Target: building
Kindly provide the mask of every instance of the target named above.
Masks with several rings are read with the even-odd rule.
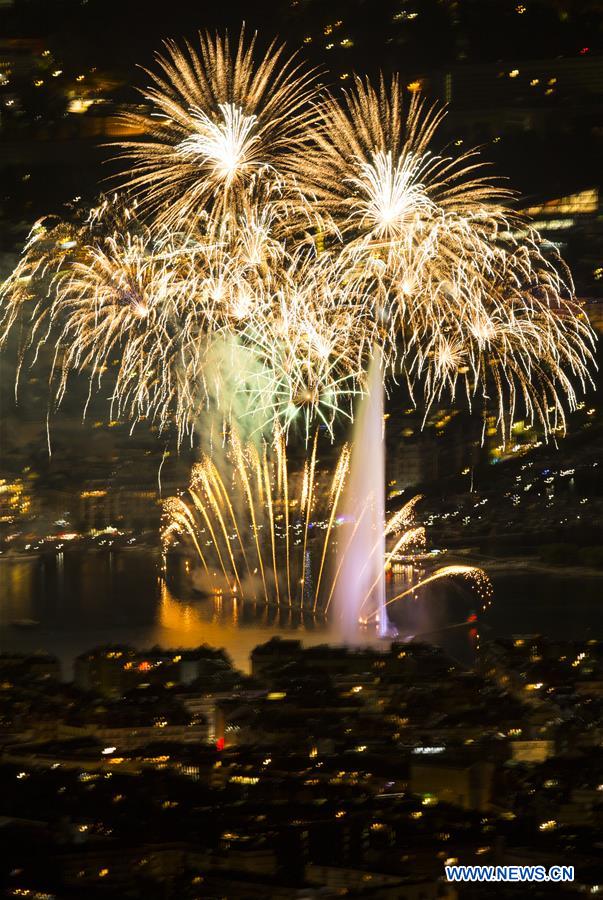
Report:
[[[7,79],[27,77],[38,69],[44,47],[43,41],[35,38],[2,38],[0,42],[0,78]],[[0,0],[0,8],[7,5],[7,0]]]
[[[206,647],[189,650],[169,650],[154,648],[147,650],[137,650],[125,644],[96,648],[77,657],[74,664],[74,678],[76,686],[81,690],[92,691],[108,697],[119,697],[135,688],[146,685],[188,685],[204,683],[215,690],[224,689],[225,684],[231,684],[239,679],[238,673],[234,671],[224,651]]]
[[[386,475],[389,496],[393,497],[417,485],[459,475],[467,471],[479,461],[482,451],[479,429],[480,423],[476,423],[455,409],[435,409],[424,421],[424,413],[416,409],[392,411],[389,417],[386,435]],[[467,440],[468,433],[473,434],[473,440]]]
[[[453,886],[426,879],[417,879],[349,867],[330,866],[313,864],[306,867],[306,878],[310,884],[322,887],[342,895],[350,894],[354,896],[370,890],[370,895],[397,900],[453,900],[456,896],[456,891]]]
[[[441,802],[447,803],[471,810],[487,811],[491,807],[493,777],[495,766],[491,763],[483,761],[467,762],[438,756],[437,759],[422,758],[421,762],[412,762],[410,768],[410,790],[416,794],[432,796]]]
[[[35,513],[37,505],[31,491],[30,487],[23,478],[14,478],[6,477],[0,479],[0,525],[9,526],[19,521],[30,519]]]
[[[78,725],[64,725],[59,728],[59,735],[62,739],[91,737],[98,741],[104,748],[103,752],[107,754],[106,759],[108,765],[118,767],[123,761],[121,754],[133,751],[155,743],[204,744],[210,739],[207,724],[198,717],[195,722],[181,723],[171,723],[160,717],[151,724],[133,724],[127,721],[112,722],[109,714],[101,722],[85,721]]]
[[[600,57],[585,55],[552,59],[512,60],[455,66],[443,74],[439,89],[443,99],[450,104],[450,127],[455,127],[465,140],[480,141],[510,132],[538,132],[542,134],[572,130],[579,119],[600,114],[600,101],[603,94],[603,61]]]
[[[0,653],[0,677],[8,681],[15,680],[21,680],[30,678],[37,679],[51,679],[60,682],[61,676],[61,667],[60,662],[56,656],[41,652],[32,654],[10,653]]]
[[[79,493],[79,521],[83,530],[87,531],[102,530],[108,527],[115,527],[126,530],[149,530],[158,528],[161,516],[161,502],[156,490],[144,485],[113,485],[109,487],[102,484],[90,484]]]

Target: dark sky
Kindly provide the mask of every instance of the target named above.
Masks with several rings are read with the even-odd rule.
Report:
[[[430,66],[446,65],[452,61],[572,55],[588,45],[590,54],[600,52],[603,45],[603,3],[598,0],[478,0],[336,0],[176,0],[16,0],[12,13],[4,13],[3,33],[48,35],[68,46],[71,54],[95,55],[128,68],[134,60],[141,61],[166,37],[193,35],[199,28],[228,27],[237,31],[242,21],[272,38],[276,33],[298,47],[305,36],[320,34],[326,24],[341,20],[357,44],[350,57],[362,60],[363,67],[424,64]],[[327,58],[316,39],[304,48],[309,55]]]

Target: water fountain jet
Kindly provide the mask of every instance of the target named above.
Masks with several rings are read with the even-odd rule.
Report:
[[[335,617],[341,628],[341,637],[347,644],[358,644],[361,636],[361,621],[377,622],[380,635],[385,636],[388,630],[386,607],[384,563],[385,548],[385,466],[382,363],[380,351],[376,348],[368,372],[368,390],[361,402],[355,422],[350,470],[341,509],[345,523],[339,529],[336,584],[334,594]]]

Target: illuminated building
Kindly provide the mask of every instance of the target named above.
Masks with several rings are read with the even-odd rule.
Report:
[[[135,652],[133,648],[125,646],[117,646],[109,648],[103,648],[85,653],[76,658],[74,666],[74,683],[83,691],[93,691],[107,695],[121,695],[127,687],[128,681],[133,685],[134,681],[133,677]]]
[[[10,525],[20,520],[30,518],[34,511],[34,504],[33,499],[27,488],[23,479],[18,478],[11,481],[0,478],[0,524]]]
[[[549,758],[555,755],[555,742],[551,740],[515,740],[511,742],[512,757],[514,761],[524,763],[540,763],[544,762]]]
[[[281,667],[293,662],[305,662],[314,670],[320,670],[342,676],[346,674],[362,673],[368,671],[383,659],[383,654],[371,648],[356,650],[341,646],[335,647],[326,645],[304,648],[300,640],[285,640],[275,637],[255,648],[251,654],[252,676],[264,679]]]
[[[86,487],[79,495],[79,517],[84,530],[100,530],[109,526],[131,529],[152,529],[158,526],[161,511],[156,490],[150,489],[145,485],[122,485],[108,486],[97,482]]]
[[[16,78],[28,77],[38,68],[44,44],[42,40],[33,38],[2,38],[0,42],[0,73]],[[0,8],[4,4],[0,1]]]
[[[526,207],[523,211],[538,222],[554,221],[563,216],[579,216],[597,214],[599,210],[599,192],[596,187],[545,201],[544,202]]]
[[[603,269],[601,265],[603,246],[603,234],[601,226],[599,187],[589,186],[582,190],[555,196],[533,196],[526,199],[523,211],[532,219],[535,227],[547,241],[565,257],[571,265],[574,277],[582,287],[580,294],[592,297],[600,296],[600,286],[603,279]],[[591,304],[588,310],[596,316],[600,316],[600,310],[597,304]]]
[[[84,721],[79,725],[68,725],[60,727],[59,732],[66,738],[93,737],[108,748],[113,748],[112,753],[106,756],[106,764],[118,769],[124,759],[120,754],[138,749],[159,741],[168,743],[191,744],[199,744],[208,742],[207,722],[198,721],[194,723],[156,723],[147,725],[136,723],[122,722],[114,725],[109,721],[101,723],[94,721]]]
[[[454,66],[444,75],[440,90],[443,97],[451,106],[451,120],[465,138],[482,139],[507,133],[535,131],[539,132],[571,130],[573,119],[597,110],[598,99],[603,91],[603,62],[600,57],[577,56],[573,58],[537,59],[522,61],[502,61],[477,65]],[[560,103],[565,112],[560,118]]]
[[[412,761],[410,771],[410,789],[414,794],[432,795],[442,802],[449,803],[467,809],[486,811],[490,808],[492,793],[492,779],[495,766],[491,763],[479,761],[474,762],[443,759],[436,755],[435,757],[421,757],[421,762]]]
[[[203,647],[196,649],[161,650],[157,648],[140,651],[124,645],[97,648],[82,654],[76,658],[74,668],[74,682],[81,690],[94,691],[106,696],[119,696],[141,685],[190,685],[194,682],[201,682],[206,679],[219,689],[225,685],[223,679],[234,675],[224,651]]]
[[[419,411],[407,410],[403,413],[393,412],[387,424],[386,478],[390,497],[412,486],[460,474],[463,470],[476,464],[481,456],[479,425],[453,410],[435,410],[424,425],[422,415]]]

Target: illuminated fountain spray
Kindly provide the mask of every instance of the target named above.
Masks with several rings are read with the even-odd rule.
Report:
[[[380,353],[376,349],[369,370],[367,395],[363,398],[355,424],[351,466],[342,507],[346,524],[340,530],[340,539],[338,543],[336,586],[334,596],[335,614],[341,625],[343,639],[348,643],[357,643],[360,635],[359,619],[377,621],[380,634],[385,635],[388,627],[386,610],[384,562],[385,548],[385,510],[384,506],[385,466],[383,415],[383,378]]]

